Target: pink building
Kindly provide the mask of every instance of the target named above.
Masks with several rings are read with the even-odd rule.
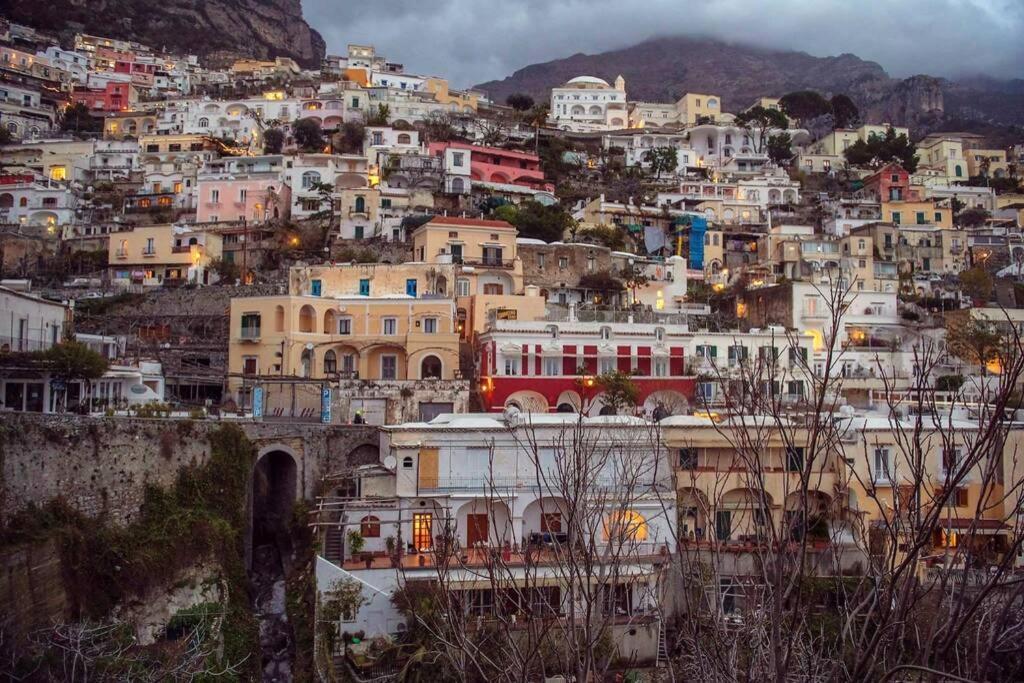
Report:
[[[258,221],[290,217],[291,190],[282,180],[283,158],[278,155],[256,157],[231,157],[208,162],[198,176],[198,193],[197,222]]]
[[[555,186],[545,180],[538,155],[523,152],[456,142],[437,142],[428,144],[430,154],[444,157],[447,150],[464,150],[469,154],[470,170],[470,180],[523,186],[538,190],[553,191]]]

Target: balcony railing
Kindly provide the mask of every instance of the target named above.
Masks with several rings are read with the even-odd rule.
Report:
[[[156,254],[156,250],[148,248],[143,248],[141,252],[142,256],[147,257],[154,257]]]
[[[241,327],[241,338],[251,340],[260,338],[261,334],[261,327]]]
[[[172,247],[172,253],[191,253],[192,249],[200,253],[204,253],[204,249],[203,245],[176,245]]]
[[[121,248],[119,248],[116,252],[116,257],[120,259],[124,259],[128,257],[128,253],[127,249]]]
[[[489,258],[475,259],[470,259],[453,257],[453,262],[465,265],[485,267],[509,269],[513,269],[515,262],[513,259]]]
[[[26,337],[22,337],[0,336],[0,350],[14,352],[24,352],[45,350],[53,346],[53,342],[49,340],[33,339]]]

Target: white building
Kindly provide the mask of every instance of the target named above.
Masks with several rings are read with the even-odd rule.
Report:
[[[59,234],[59,228],[76,223],[77,196],[65,184],[34,178],[30,175],[12,176],[0,183],[0,223],[36,227],[54,234]]]
[[[689,167],[697,167],[698,154],[690,146],[688,142],[688,135],[684,133],[659,133],[651,131],[633,135],[606,135],[602,137],[603,147],[607,150],[618,147],[624,150],[626,167],[633,167],[650,168],[651,164],[649,157],[649,153],[656,149],[671,148],[676,150],[677,160],[677,165],[674,171],[677,175],[684,175]]]
[[[56,126],[57,114],[54,108],[42,103],[40,90],[11,83],[0,83],[0,118],[4,127],[14,139],[37,139],[51,133]]]
[[[367,166],[365,157],[352,155],[310,154],[301,154],[291,157],[287,157],[284,164],[284,181],[292,190],[292,218],[304,219],[318,212],[328,210],[330,206],[323,206],[323,196],[314,188],[319,184],[329,184],[335,189],[332,194],[335,198],[342,189],[363,188],[367,186]]]
[[[505,418],[486,415],[442,415],[428,423],[413,423],[383,428],[379,468],[369,469],[359,481],[362,497],[342,502],[338,521],[327,529],[328,542],[353,530],[362,536],[366,557],[317,557],[317,588],[326,595],[338,581],[355,580],[362,588],[363,603],[355,613],[343,615],[339,630],[363,630],[368,637],[402,632],[406,619],[389,599],[404,584],[436,581],[441,570],[470,615],[486,617],[498,604],[487,580],[486,557],[497,552],[504,561],[500,582],[509,589],[533,590],[537,606],[543,600],[553,619],[582,609],[592,596],[612,623],[629,622],[625,627],[611,626],[611,639],[623,654],[642,660],[656,656],[658,622],[654,615],[665,596],[665,568],[675,536],[676,502],[670,459],[650,424],[639,418],[595,417],[576,422],[576,415],[510,415]],[[568,542],[594,548],[593,576],[569,578],[558,562],[525,561],[524,554],[555,559]],[[592,504],[580,506],[561,497],[560,483],[571,477],[586,477],[578,490]],[[457,548],[453,562],[443,569],[436,566],[437,549],[451,543]],[[600,559],[605,553],[616,564],[617,586],[607,586],[609,572]],[[587,593],[576,605],[568,599],[569,588]]]
[[[625,81],[621,75],[616,78],[614,86],[602,79],[590,76],[579,76],[552,90],[550,103],[549,120],[553,126],[561,129],[579,132],[623,129],[629,126],[625,85]]]

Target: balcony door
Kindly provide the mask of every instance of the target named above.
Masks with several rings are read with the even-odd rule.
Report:
[[[413,543],[415,548],[419,551],[426,551],[432,548],[432,513],[414,513],[412,521],[413,523]]]
[[[481,514],[467,514],[467,547],[473,547],[479,544],[483,545],[487,545],[488,541],[488,516],[485,512]]]

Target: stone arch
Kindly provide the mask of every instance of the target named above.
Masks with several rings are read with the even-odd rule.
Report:
[[[549,408],[547,399],[543,395],[538,392],[529,390],[523,390],[512,393],[506,400],[504,404],[507,407],[515,407],[524,412],[547,412]]]
[[[643,404],[644,414],[659,420],[669,416],[685,414],[689,408],[689,401],[682,393],[672,390],[660,390],[651,393],[645,400]]]
[[[438,356],[432,354],[424,357],[420,364],[420,379],[441,379],[443,375],[443,364],[441,360]]]
[[[299,318],[299,332],[310,333],[315,332],[315,328],[316,316],[315,311],[311,305],[307,304],[300,309]]]
[[[338,317],[336,312],[332,309],[328,309],[324,314],[323,329],[324,334],[336,334],[338,329]]]
[[[299,458],[293,449],[282,444],[272,444],[259,450],[252,472],[250,491],[251,510],[250,541],[253,549],[269,545],[275,548],[290,544],[290,525],[294,503],[299,496]]]

